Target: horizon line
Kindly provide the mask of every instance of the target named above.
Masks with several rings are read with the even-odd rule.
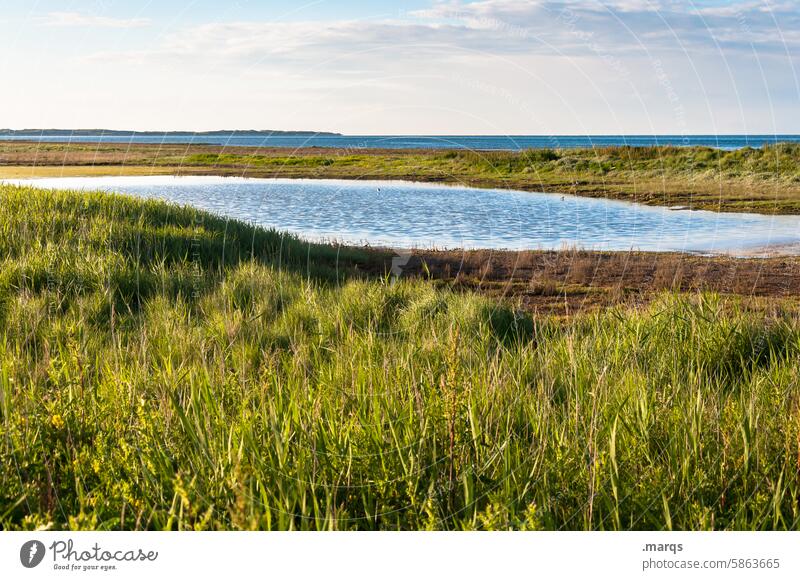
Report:
[[[800,133],[786,132],[712,133],[705,132],[693,133],[660,133],[656,132],[638,133],[485,133],[346,133],[331,131],[322,131],[302,129],[255,129],[251,128],[187,130],[181,129],[119,129],[97,128],[25,128],[17,129],[2,126],[0,135],[15,133],[40,133],[46,136],[48,132],[71,133],[85,133],[93,135],[100,135],[104,133],[143,134],[177,134],[188,135],[218,133],[232,134],[239,133],[279,134],[296,134],[304,136],[322,135],[340,137],[504,137],[508,138],[521,137],[673,137],[679,138],[692,137],[727,137],[800,136]]]

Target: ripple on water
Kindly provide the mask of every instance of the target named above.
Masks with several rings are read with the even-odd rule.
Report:
[[[399,182],[148,176],[37,179],[13,181],[42,187],[115,191],[147,198],[159,198],[204,209],[226,216],[296,233],[308,239],[320,239],[394,247],[558,249],[565,246],[604,250],[719,252],[734,253],[767,246],[790,246],[800,243],[800,217],[685,211],[607,200],[563,195]]]

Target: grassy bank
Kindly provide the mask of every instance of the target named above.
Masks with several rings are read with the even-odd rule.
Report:
[[[68,175],[85,174],[151,173],[210,174],[279,177],[366,179],[396,179],[460,183],[475,186],[568,193],[596,197],[606,197],[657,205],[681,205],[701,209],[790,214],[800,214],[800,144],[782,144],[731,151],[702,147],[613,147],[590,149],[556,149],[515,152],[477,152],[440,150],[296,149],[226,147],[187,145],[72,144],[0,142],[0,177],[26,177],[64,172]]]
[[[664,294],[644,310],[613,309],[565,320],[531,316],[506,303],[412,279],[391,284],[363,251],[304,245],[295,239],[184,208],[100,194],[56,193],[0,185],[0,524],[1,528],[202,529],[630,529],[796,529],[800,523],[800,366],[800,324],[795,310],[774,303],[769,314],[711,294]]]

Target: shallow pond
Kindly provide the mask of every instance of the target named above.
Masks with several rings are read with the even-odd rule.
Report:
[[[561,195],[402,182],[147,176],[143,177],[51,178],[13,181],[49,188],[114,191],[146,198],[158,198],[211,211],[224,216],[300,234],[304,238],[393,247],[543,249],[574,247],[602,250],[732,252],[770,245],[800,244],[800,216],[772,216],[675,210],[610,200]]]

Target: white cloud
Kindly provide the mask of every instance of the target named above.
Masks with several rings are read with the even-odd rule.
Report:
[[[150,25],[150,19],[138,18],[123,19],[76,12],[50,12],[39,20],[39,24],[43,26],[54,27],[76,27],[99,28],[136,28]]]
[[[144,120],[122,124],[147,128],[192,127],[204,121],[214,126],[308,127],[357,133],[443,133],[486,132],[529,133],[741,132],[800,131],[796,113],[800,91],[796,69],[800,64],[800,9],[794,1],[754,0],[712,3],[696,0],[482,0],[433,3],[429,9],[402,14],[390,19],[269,22],[213,22],[179,28],[126,51],[78,52],[65,69],[60,56],[48,51],[42,62],[59,70],[41,79],[62,79],[65,94],[75,94],[70,111],[86,111],[85,125],[98,125],[101,113]],[[18,99],[20,111],[63,110],[63,101],[36,101],[36,92],[24,89],[25,97]],[[57,21],[87,25],[95,17],[57,17]],[[97,78],[115,79],[97,87]]]
[[[755,0],[729,4],[723,7],[706,7],[691,0],[482,0],[475,2],[438,3],[429,9],[409,12],[406,17],[389,20],[347,20],[292,22],[243,22],[211,23],[179,30],[166,37],[160,47],[123,53],[100,53],[101,58],[148,60],[172,60],[270,66],[329,61],[368,60],[375,55],[396,60],[431,57],[445,61],[451,57],[473,51],[496,55],[534,54],[556,56],[615,55],[624,58],[635,58],[643,53],[702,51],[786,56],[787,49],[797,54],[800,49],[800,10],[794,5]],[[87,18],[70,13],[57,21],[82,23]]]

